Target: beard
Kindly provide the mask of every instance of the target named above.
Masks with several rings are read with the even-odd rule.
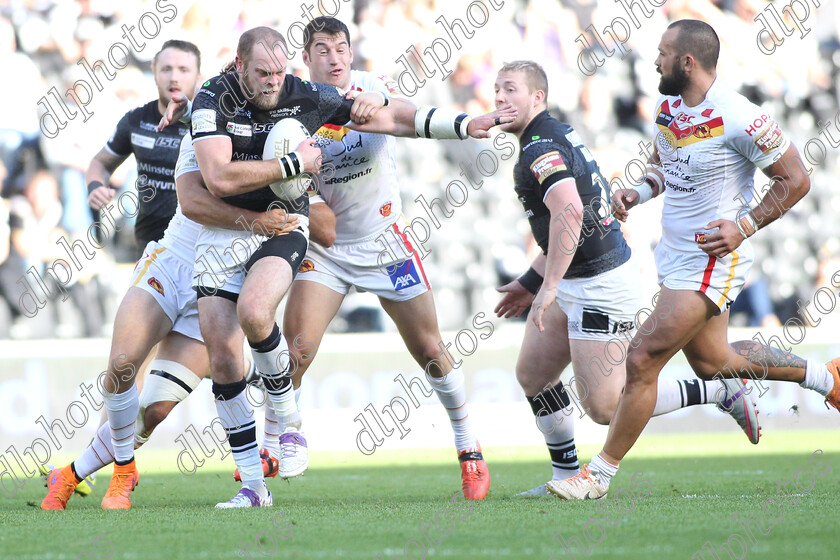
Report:
[[[275,108],[279,101],[281,90],[279,88],[268,96],[264,95],[263,90],[259,82],[248,80],[247,76],[240,75],[240,84],[242,92],[246,100],[262,110],[270,110]]]
[[[671,70],[671,75],[667,76],[663,74],[660,80],[658,91],[663,95],[678,96],[682,94],[688,85],[689,80],[687,75],[679,64],[679,60],[676,60]]]
[[[255,97],[248,100],[253,104],[262,110],[270,110],[275,108],[279,101],[280,93],[279,89],[268,96],[266,96],[262,93],[257,94]]]

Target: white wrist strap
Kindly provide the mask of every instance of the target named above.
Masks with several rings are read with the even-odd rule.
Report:
[[[182,117],[178,120],[184,124],[189,125],[191,124],[192,102],[190,99],[187,99],[187,106],[186,111]]]
[[[283,171],[283,179],[298,175],[302,172],[303,167],[299,155],[296,151],[294,151],[281,157],[277,158]]]
[[[418,137],[437,139],[464,139],[468,136],[467,129],[471,118],[468,114],[449,109],[426,106],[419,106],[415,114],[415,130]]]
[[[634,186],[632,189],[639,193],[640,198],[638,204],[642,204],[650,200],[653,196],[653,189],[647,181],[643,181],[641,185]]]
[[[651,186],[655,189],[654,197],[664,192],[664,186],[665,178],[660,165],[649,165],[645,171],[645,179],[651,182]]]

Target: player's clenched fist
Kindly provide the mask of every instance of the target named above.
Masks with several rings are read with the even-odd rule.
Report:
[[[360,124],[364,124],[368,122],[385,103],[385,99],[384,95],[378,92],[367,92],[363,93],[349,92],[344,96],[349,99],[355,99],[351,111],[351,120],[356,123]]]
[[[302,142],[295,150],[302,163],[304,172],[319,174],[322,162],[322,156],[320,148],[315,146],[315,139],[309,138]]]
[[[99,210],[114,198],[116,191],[109,186],[101,185],[95,188],[90,191],[88,202],[89,206],[94,210]]]
[[[611,210],[614,217],[620,221],[626,221],[630,209],[638,204],[640,196],[638,191],[631,189],[620,189],[613,192],[611,199]]]

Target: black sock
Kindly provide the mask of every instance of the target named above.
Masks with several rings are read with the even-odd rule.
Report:
[[[83,479],[79,477],[76,471],[75,467],[74,462],[71,462],[70,466],[77,483],[81,483]]]

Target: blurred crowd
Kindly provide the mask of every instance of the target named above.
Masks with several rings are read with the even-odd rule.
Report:
[[[445,66],[453,72],[444,81],[439,71],[411,98],[415,103],[459,107],[475,115],[493,107],[495,73],[503,62],[525,58],[539,61],[548,73],[550,110],[576,128],[597,158],[604,176],[617,187],[630,160],[639,158],[639,142],[650,142],[658,79],[653,63],[662,31],[673,19],[696,18],[711,22],[722,40],[719,77],[773,114],[801,151],[812,138],[821,138],[827,155],[813,167],[811,193],[782,219],[753,238],[757,256],[749,288],[737,302],[733,322],[745,325],[774,325],[802,312],[797,304],[823,285],[838,293],[831,279],[840,266],[840,194],[830,187],[840,162],[818,123],[832,122],[829,130],[840,140],[838,95],[840,7],[824,1],[803,24],[812,30],[803,38],[797,30],[769,56],[760,53],[755,40],[761,26],[753,20],[768,4],[759,0],[668,0],[660,9],[640,0],[652,14],[649,19],[638,6],[632,19],[618,0],[496,0],[484,0],[490,20],[467,39],[456,30],[462,44]],[[117,3],[100,0],[0,0],[0,60],[14,87],[0,87],[0,101],[6,109],[0,124],[0,337],[110,336],[109,318],[126,287],[134,253],[131,219],[123,219],[117,234],[106,240],[98,265],[77,275],[67,290],[70,302],[52,301],[32,320],[20,307],[21,277],[34,266],[41,275],[57,256],[55,239],[81,237],[98,218],[88,207],[84,171],[126,111],[155,98],[150,61],[165,40],[175,38],[196,42],[202,52],[202,75],[212,77],[233,57],[239,33],[257,25],[272,25],[285,34],[296,21],[307,22],[297,1],[231,0],[220,2],[145,0]],[[419,215],[433,226],[427,242],[426,272],[434,285],[442,329],[461,329],[476,312],[492,310],[499,296],[493,288],[524,272],[535,250],[521,207],[513,194],[511,172],[514,159],[499,159],[498,171],[470,190],[468,202],[460,206],[447,205],[453,216],[434,222],[415,199],[445,198],[446,185],[460,176],[462,164],[473,163],[490,142],[398,141],[404,212],[409,219]],[[437,19],[464,19],[469,2],[434,0],[330,0],[313,3],[315,13],[338,6],[353,35],[354,67],[397,77],[405,68],[397,59],[413,46],[421,53],[436,39],[452,40]],[[162,18],[160,31],[129,54],[126,67],[93,91],[89,120],[77,115],[54,139],[42,135],[39,123],[46,107],[39,103],[53,87],[72,114],[74,100],[63,94],[79,80],[90,80],[80,60],[107,62],[109,50],[117,41],[127,44],[124,25],[135,26],[146,11],[162,15],[162,5],[174,19]],[[627,22],[629,53],[616,52],[590,77],[579,69],[582,33],[589,45],[596,44],[587,28],[601,30],[618,16]],[[624,229],[642,264],[650,295],[657,289],[651,251],[657,240],[659,203],[655,200],[633,212]],[[372,295],[350,297],[334,331],[387,329]],[[133,190],[136,174],[132,158],[112,178],[113,186]],[[290,68],[303,78],[307,73],[299,52],[290,59]],[[755,180],[758,190],[768,182],[759,172]],[[786,3],[774,2],[779,14]]]

